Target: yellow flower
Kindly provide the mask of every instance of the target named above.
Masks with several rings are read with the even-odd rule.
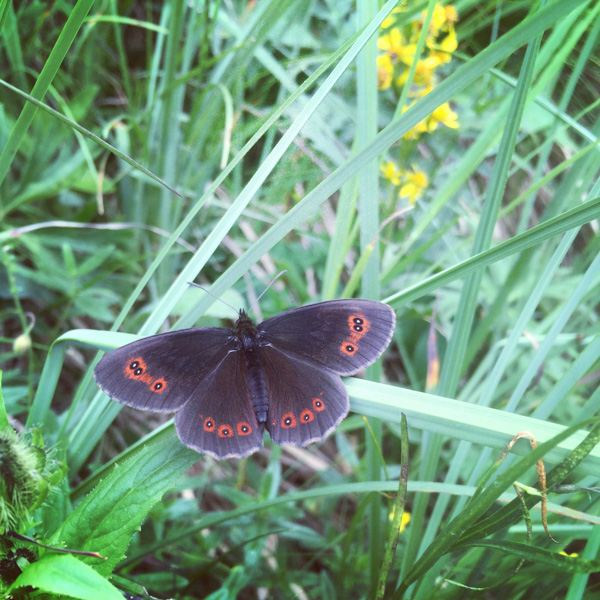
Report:
[[[455,30],[453,26],[449,27],[448,35],[440,43],[440,47],[443,51],[451,53],[457,49],[458,44]]]
[[[401,12],[406,11],[406,6],[401,6],[393,9],[389,15],[385,18],[380,27],[386,29],[390,27],[396,22],[395,15]],[[404,5],[404,2],[401,3]]]
[[[403,532],[406,527],[410,521],[411,519],[411,513],[404,511],[401,517],[401,522],[399,528],[399,533]],[[393,510],[389,513],[388,517],[390,521],[393,521],[394,517],[394,510]]]
[[[454,27],[451,27],[446,37],[438,44],[433,40],[428,38],[427,44],[431,51],[430,56],[438,65],[450,62],[453,53],[457,48],[458,44]]]
[[[458,19],[456,8],[450,5],[444,6],[441,4],[436,4],[433,13],[429,29],[429,34],[434,37],[438,37],[440,31],[447,31]],[[423,15],[421,23],[424,21],[426,15],[426,11],[423,11],[422,15]]]
[[[410,140],[414,140],[420,137],[422,133],[426,133],[428,130],[427,125],[427,121],[428,120],[424,119],[415,126],[405,134],[404,133],[403,139]],[[404,106],[402,113],[406,112],[410,106]],[[414,104],[414,102],[410,105]]]
[[[415,44],[406,44],[404,39],[398,27],[393,27],[389,33],[378,38],[378,48],[389,54],[393,62],[397,62],[400,61],[406,64],[411,64],[414,57],[416,46]]]
[[[433,87],[435,69],[438,65],[437,60],[429,57],[418,61],[416,67],[414,75],[413,83],[418,86],[422,86],[430,88]],[[406,83],[408,76],[408,69],[405,69],[399,77],[398,77],[396,82],[399,87],[402,87]]]
[[[390,32],[379,37],[377,43],[379,49],[387,52],[393,55],[394,51],[394,48],[402,45],[402,35],[398,27],[395,27],[390,30]]]
[[[389,161],[382,164],[380,168],[381,173],[383,178],[391,182],[394,186],[398,186],[400,184],[401,176],[401,172],[396,164],[391,161]]]
[[[401,518],[401,522],[399,530],[399,532],[402,532],[406,527],[410,521],[411,519],[411,514],[407,512],[404,512]]]
[[[428,180],[427,175],[423,172],[418,170],[413,165],[412,172],[408,171],[404,172],[404,180],[405,182],[399,190],[399,196],[408,198],[411,205],[415,204],[417,199],[421,197],[428,185]]]
[[[444,6],[438,3],[434,8],[429,28],[428,35],[434,38],[438,37],[441,31],[447,31],[454,23],[458,21],[458,15],[455,7],[450,5]],[[427,11],[423,11],[421,17],[417,22],[413,23],[413,34],[418,36],[424,23]]]
[[[446,21],[446,12],[444,6],[440,4],[436,4],[435,9],[434,7],[432,18],[430,23],[429,32],[432,36],[437,37],[441,28],[445,25]],[[426,11],[423,11],[423,20],[425,19]]]
[[[427,132],[427,125],[424,119],[405,134],[403,135],[403,139],[408,140],[415,140],[419,138],[422,134]]]
[[[405,67],[404,67],[402,71],[400,76],[397,78],[396,83],[399,87],[403,87],[406,83],[408,77],[409,69]]]
[[[422,59],[417,62],[414,79],[415,85],[428,87],[432,86],[433,82],[434,71],[437,66],[437,61],[429,56],[428,58]]]
[[[434,131],[440,123],[450,128],[455,129],[459,127],[458,119],[458,115],[450,109],[449,103],[444,103],[433,111],[431,115],[419,123],[402,137],[407,140],[413,140],[417,139],[424,133],[430,133]],[[414,95],[424,95],[433,89],[429,87],[424,89],[421,93],[411,94]],[[410,107],[404,107],[402,112],[406,112]]]
[[[428,119],[427,129],[430,133],[437,128],[438,122],[450,128],[455,129],[459,127],[458,114],[451,110],[449,103],[444,103],[433,111],[433,112]]]
[[[452,27],[454,23],[458,22],[458,15],[457,11],[455,7],[451,5],[446,5],[445,8],[446,18],[446,22]]]
[[[377,57],[377,67],[378,89],[383,90],[387,89],[391,86],[393,78],[393,65],[389,54],[384,54]]]

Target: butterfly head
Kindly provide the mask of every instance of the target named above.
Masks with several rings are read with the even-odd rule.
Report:
[[[240,323],[246,321],[250,321],[251,323],[251,320],[244,308],[238,311],[238,318],[236,323]]]
[[[256,327],[253,321],[248,315],[244,309],[240,309],[238,314],[238,318],[235,325],[238,334],[243,331],[256,331]]]

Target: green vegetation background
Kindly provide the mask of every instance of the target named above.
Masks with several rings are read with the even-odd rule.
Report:
[[[35,560],[20,560],[20,586],[29,584],[49,594],[92,599],[104,577],[131,594],[182,598],[465,598],[591,598],[598,593],[598,479],[600,459],[594,422],[600,403],[599,268],[598,38],[600,5],[590,0],[455,2],[457,48],[451,44],[449,23],[438,37],[431,35],[442,6],[432,2],[397,2],[302,0],[155,2],[0,0],[0,296],[4,403],[13,427],[37,427],[69,473],[39,507],[19,521],[17,530],[47,543],[101,553],[107,561],[35,549]],[[148,335],[167,328],[222,324],[234,316],[212,297],[187,286],[193,279],[236,306],[248,305],[280,269],[288,270],[254,309],[259,319],[313,301],[353,295],[383,299],[395,309],[399,320],[391,348],[363,379],[348,379],[352,413],[328,441],[305,449],[267,448],[244,461],[215,462],[180,446],[169,420],[121,408],[98,391],[91,375],[98,352],[124,344],[129,334]],[[543,455],[554,493],[549,494],[549,528],[558,545],[546,538],[532,494],[519,505],[510,483],[535,484],[535,460]],[[403,528],[398,530],[402,411],[408,416],[410,465]],[[521,439],[489,483],[492,466],[511,437],[528,430],[541,444],[535,452]],[[434,52],[450,52],[452,59],[425,68]],[[400,44],[377,41],[398,27]],[[113,587],[103,597],[120,597]]]

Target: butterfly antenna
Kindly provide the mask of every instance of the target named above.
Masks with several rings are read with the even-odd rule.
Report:
[[[211,291],[204,287],[196,283],[192,282],[187,282],[189,285],[197,287],[201,289],[205,292],[210,295],[217,300],[221,302],[230,308],[237,314],[239,311],[236,309],[230,304],[214,294]]]
[[[250,307],[247,312],[251,312],[253,307],[257,304],[258,304],[260,300],[263,296],[268,290],[276,281],[279,278],[287,272],[287,270],[283,270],[277,274],[259,296],[256,300]]]

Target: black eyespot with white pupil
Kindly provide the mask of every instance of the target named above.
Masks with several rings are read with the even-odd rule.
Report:
[[[349,344],[347,345],[346,346],[346,351],[350,353],[354,352],[355,351],[355,347]]]
[[[303,416],[303,420],[306,421],[310,421],[311,419],[311,415],[309,413],[305,413]]]
[[[284,420],[284,424],[289,426],[292,422],[292,418],[290,417],[286,417]]]
[[[248,433],[249,431],[249,427],[246,425],[242,425],[241,428],[242,433]]]
[[[162,389],[163,387],[163,383],[161,382],[156,382],[153,387],[155,391],[158,391]]]
[[[130,369],[133,371],[134,375],[138,376],[142,374],[144,371],[140,364],[138,360],[134,361],[130,364]]]
[[[358,333],[362,333],[364,330],[364,319],[363,319],[359,317],[353,317],[352,320],[353,324],[352,329]]]

